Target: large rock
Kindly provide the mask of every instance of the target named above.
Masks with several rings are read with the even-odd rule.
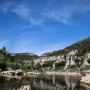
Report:
[[[19,89],[16,90],[31,90],[31,89],[30,85],[27,85],[23,86]]]
[[[85,56],[84,61],[82,66],[85,66],[83,67],[88,66],[90,65],[90,52],[88,53],[86,53]]]
[[[90,85],[90,74],[86,74],[86,76],[82,77],[81,78],[81,83],[84,83]]]
[[[76,57],[75,55],[77,52],[77,50],[73,50],[69,52],[66,56],[66,64],[64,69],[67,69],[68,66],[75,65],[75,61]]]

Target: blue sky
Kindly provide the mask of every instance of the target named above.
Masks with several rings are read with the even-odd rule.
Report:
[[[34,53],[40,55],[46,52],[50,52],[56,50],[62,49],[65,47],[90,36],[90,0],[0,0],[0,48],[4,46],[8,47],[7,48],[7,51],[11,53],[11,52],[15,53],[14,52],[18,53],[21,52],[27,52]]]

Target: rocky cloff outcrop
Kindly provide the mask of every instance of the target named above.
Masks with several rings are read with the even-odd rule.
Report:
[[[86,53],[85,56],[83,64],[83,66],[89,66],[90,64],[90,52],[88,53]]]
[[[90,65],[90,53],[86,53],[85,56],[81,56],[77,57],[77,55],[76,55],[78,51],[76,50],[72,50],[74,51],[70,51],[66,56],[66,64],[65,69],[69,66],[78,64],[77,63],[78,61],[79,66],[82,62],[82,65],[80,66],[85,67]],[[77,59],[77,62],[76,61]]]
[[[37,63],[41,63],[39,64],[42,65],[49,61],[53,61],[54,63],[58,63],[62,61],[65,61],[64,55],[60,55],[58,56],[53,56],[47,57],[43,56],[45,57],[40,57],[39,59],[35,59],[34,62],[35,66]]]
[[[66,54],[62,54],[58,56],[43,56],[39,58],[34,60],[34,64],[35,66],[38,62],[41,66],[44,64],[49,61],[52,62],[53,60],[53,67],[55,70],[55,66],[58,62],[59,63],[63,61],[67,62],[66,63],[64,67],[64,69],[66,69],[71,66],[75,66],[73,65],[77,66],[77,61],[79,66],[80,65],[83,67],[89,66],[90,64],[90,53],[86,53],[85,56],[77,56],[78,50],[73,50],[71,51],[65,55]]]
[[[85,76],[81,77],[81,81],[80,79],[81,82],[81,84],[85,89],[86,90],[90,90],[90,74],[85,74]]]
[[[89,85],[90,85],[90,74],[86,74],[86,76],[81,77],[81,83],[83,83]]]
[[[77,50],[72,50],[74,51],[70,51],[66,56],[66,61],[65,70],[68,66],[75,65],[75,61],[77,58],[75,54],[77,53]]]
[[[59,50],[47,53],[46,53],[41,56],[40,57],[38,60],[35,60],[35,63],[40,62],[41,65],[45,64],[45,62],[50,61],[55,61],[53,63],[53,67],[54,69],[56,64],[62,62],[63,61],[67,62],[66,63],[64,67],[64,69],[70,68],[74,67],[73,68],[79,67],[80,68],[87,68],[85,67],[90,66],[90,37],[89,37],[85,39],[77,42],[71,45],[66,47],[66,48]]]

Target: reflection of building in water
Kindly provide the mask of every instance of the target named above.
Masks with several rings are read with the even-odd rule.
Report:
[[[75,87],[77,83],[73,81],[72,80],[71,76],[65,76],[65,81],[67,86],[67,90],[74,90]]]

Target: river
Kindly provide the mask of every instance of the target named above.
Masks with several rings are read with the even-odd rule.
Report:
[[[62,75],[57,76],[59,75],[43,75],[39,76],[31,75],[33,76],[21,77],[12,78],[8,77],[9,78],[1,76],[0,77],[0,90],[17,90],[21,88],[21,86],[30,85],[30,89],[31,88],[30,90],[86,90],[87,89],[83,89],[85,88],[81,86],[80,81],[80,76],[76,76]]]

